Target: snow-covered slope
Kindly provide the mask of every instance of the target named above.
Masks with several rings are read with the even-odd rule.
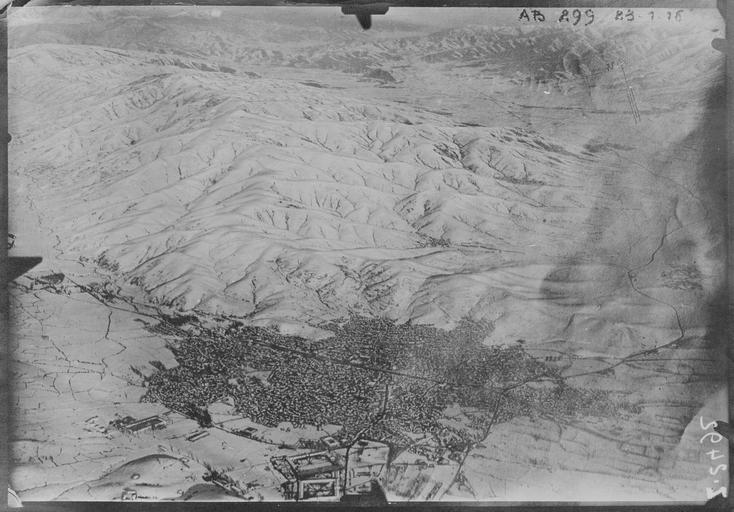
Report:
[[[498,82],[511,81],[513,85],[541,86],[564,93],[588,94],[590,87],[608,85],[609,81],[621,81],[620,65],[626,68],[628,78],[642,80],[645,88],[653,87],[655,94],[651,96],[659,107],[670,106],[671,95],[683,89],[665,90],[672,72],[683,83],[711,71],[710,61],[715,53],[708,45],[712,33],[699,27],[709,23],[711,16],[694,11],[686,12],[686,23],[651,23],[641,32],[637,24],[612,23],[611,10],[599,15],[593,25],[562,30],[556,25],[540,24],[535,26],[518,23],[508,11],[501,15],[509,24],[497,23],[497,14],[475,8],[471,23],[445,28],[422,25],[386,16],[371,32],[360,32],[333,8],[304,10],[295,15],[262,8],[239,9],[233,8],[216,9],[216,16],[208,9],[178,11],[166,7],[124,8],[107,7],[96,10],[69,8],[60,12],[35,8],[15,14],[10,41],[11,48],[40,43],[98,45],[110,48],[148,51],[174,59],[202,59],[216,67],[239,71],[265,66],[328,70],[372,76],[390,77],[394,80],[413,82],[422,69],[434,74],[460,74],[462,69],[468,69],[473,77],[494,78],[495,89]],[[422,88],[431,89],[431,83],[423,83]],[[112,16],[117,20],[113,26],[108,21]]]
[[[464,316],[495,321],[498,343],[517,337],[555,339],[583,314],[576,306],[593,303],[614,318],[629,308],[675,331],[677,327],[671,309],[635,292],[626,272],[647,262],[669,220],[659,215],[680,191],[660,192],[651,176],[633,176],[637,193],[626,199],[630,208],[619,209],[619,163],[626,151],[588,142],[596,132],[572,145],[525,127],[463,126],[444,115],[401,103],[238,72],[211,59],[82,45],[41,44],[11,51],[11,86],[14,165],[52,195],[53,221],[65,250],[99,260],[142,289],[151,300],[182,308],[244,316],[254,321],[321,321],[356,314],[451,325]],[[545,30],[538,34],[468,28],[373,43],[357,53],[376,59],[396,46],[429,62],[492,57],[503,52],[530,69],[533,59],[518,59],[518,43],[540,58],[569,67],[567,34]],[[571,256],[582,261],[572,266],[578,280],[555,280],[555,267]],[[291,65],[330,67],[322,58],[336,49],[327,47],[304,63]],[[634,251],[619,250],[620,240],[638,236]],[[556,37],[546,45],[537,43],[554,32]],[[518,322],[516,311],[535,320]],[[126,38],[151,44],[158,39]],[[655,188],[657,196],[642,197]],[[353,54],[341,52],[353,64]]]

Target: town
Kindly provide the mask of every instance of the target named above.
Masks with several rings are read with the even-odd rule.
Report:
[[[385,320],[354,319],[343,326],[331,326],[335,336],[316,342],[280,334],[271,330],[232,324],[226,329],[214,330],[197,327],[197,332],[170,344],[179,366],[157,371],[148,379],[146,400],[160,402],[179,411],[204,406],[231,395],[239,412],[257,423],[271,426],[283,421],[317,426],[329,423],[343,425],[347,437],[371,424],[381,408],[387,385],[390,389],[390,404],[381,424],[373,424],[368,432],[373,438],[399,443],[405,432],[424,432],[440,429],[441,411],[454,402],[473,408],[484,408],[489,413],[506,383],[551,375],[555,369],[530,357],[519,346],[508,348],[486,347],[480,343],[483,330],[469,323],[450,332],[424,326],[397,325]]]
[[[481,343],[488,330],[487,326],[466,322],[451,331],[410,324],[399,325],[384,319],[353,318],[344,324],[323,326],[335,334],[330,338],[314,341],[232,321],[223,328],[204,328],[198,322],[175,328],[186,330],[187,336],[172,340],[170,346],[179,364],[172,368],[160,368],[147,379],[148,392],[143,400],[162,403],[178,411],[200,410],[217,401],[229,397],[238,413],[258,425],[273,426],[287,421],[296,426],[334,424],[342,427],[334,436],[342,444],[360,432],[365,437],[397,447],[410,447],[414,435],[437,435],[448,430],[444,446],[459,452],[476,440],[493,416],[508,417],[527,412],[530,403],[542,402],[551,391],[526,389],[521,383],[542,379],[551,382],[559,375],[557,366],[530,356],[519,343],[511,347],[489,347]],[[455,405],[462,409],[461,421],[447,421],[445,410]]]

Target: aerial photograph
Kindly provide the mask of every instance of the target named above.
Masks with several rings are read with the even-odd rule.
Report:
[[[724,21],[717,9],[646,9],[394,8],[365,22],[335,6],[75,6],[15,7],[8,15],[8,255],[42,260],[9,282],[10,494],[16,504],[39,501],[440,502],[700,503],[728,497],[728,441],[717,429],[727,418],[727,207]]]

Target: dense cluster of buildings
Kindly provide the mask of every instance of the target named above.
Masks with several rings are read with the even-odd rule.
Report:
[[[331,423],[347,425],[351,422],[363,422],[366,414],[378,408],[384,387],[378,386],[378,376],[372,372],[293,354],[287,361],[280,364],[269,373],[266,378],[250,377],[238,380],[238,389],[232,394],[236,399],[238,410],[258,423],[266,425],[276,425],[284,421],[299,425],[309,424],[318,427]]]
[[[357,489],[373,488],[381,472],[373,468],[365,469],[367,458],[352,461],[350,439],[359,436],[395,446],[414,446],[413,434],[429,436],[436,441],[415,448],[415,454],[437,467],[456,461],[493,417],[487,413],[444,422],[449,404],[482,410],[495,410],[502,385],[545,375],[553,365],[536,360],[521,347],[488,347],[480,343],[487,331],[481,326],[461,325],[453,331],[442,331],[427,326],[397,325],[387,320],[352,319],[347,324],[328,326],[335,336],[317,341],[279,334],[273,330],[244,326],[235,322],[227,329],[206,329],[200,326],[171,346],[179,366],[161,369],[149,378],[147,400],[163,403],[177,411],[189,411],[192,404],[202,409],[226,396],[232,398],[232,413],[240,414],[252,422],[269,428],[287,422],[296,426],[311,425],[319,429],[328,424],[342,425],[332,444],[323,444],[317,452],[272,461],[282,478],[284,493],[294,499],[337,498]],[[514,397],[506,401],[518,410],[503,405],[502,414],[518,414],[522,403],[533,401],[534,397]],[[257,440],[257,430],[249,425],[231,432]],[[166,324],[166,333],[175,334],[179,326]],[[314,449],[310,443],[299,443],[305,449]],[[516,393],[529,392],[523,388]]]

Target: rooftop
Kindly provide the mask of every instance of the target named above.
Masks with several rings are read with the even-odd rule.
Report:
[[[312,455],[310,454],[300,456],[292,457],[288,459],[294,473],[298,479],[306,479],[323,474],[341,470],[344,466],[336,458],[332,458],[323,453],[316,453]]]

